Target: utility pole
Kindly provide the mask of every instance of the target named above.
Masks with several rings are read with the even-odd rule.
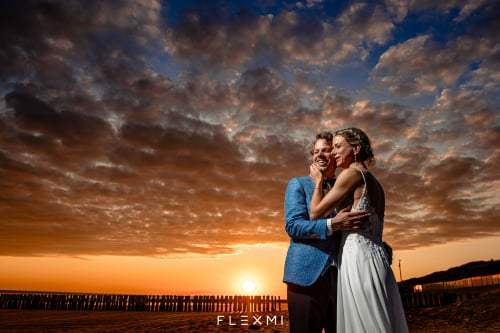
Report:
[[[400,282],[404,280],[402,278],[401,263],[401,259],[399,259],[399,266],[400,278]]]

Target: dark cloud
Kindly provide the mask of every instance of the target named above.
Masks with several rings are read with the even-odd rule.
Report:
[[[245,9],[230,17],[223,15],[224,9],[219,2],[196,2],[200,7],[186,8],[180,12],[176,26],[168,32],[167,50],[181,60],[190,60],[201,65],[206,64],[212,66],[222,64],[230,67],[237,66],[250,61],[254,56],[258,56],[258,51],[260,42],[267,30],[270,22],[270,17],[259,16]]]
[[[495,1],[462,2],[453,0],[442,2],[437,7],[438,15],[445,25],[450,19],[447,14],[454,9],[461,9],[454,21],[457,29],[450,31],[444,43],[440,31],[436,30],[416,35],[396,45],[390,47],[381,55],[378,63],[372,72],[374,82],[387,86],[395,95],[407,95],[433,94],[439,90],[452,86],[468,75],[483,75],[483,70],[490,74],[492,70],[489,59],[496,58],[498,43],[498,19],[500,11]],[[436,5],[429,2],[414,2],[410,1],[407,8],[401,11],[428,9]],[[467,23],[461,22],[469,16]],[[390,8],[393,1],[387,1]],[[431,20],[428,16],[425,20]]]
[[[388,41],[394,27],[381,5],[364,4],[358,3],[351,6],[335,19],[318,20],[317,10],[301,11],[291,8],[283,9],[276,14],[259,15],[244,7],[237,9],[227,5],[221,6],[220,2],[198,2],[193,6],[180,11],[177,23],[168,30],[166,47],[171,54],[191,67],[202,67],[206,70],[207,65],[217,68],[223,67],[236,68],[258,64],[268,64],[278,67],[299,62],[306,67],[326,64],[330,62],[344,62],[364,58],[371,47]]]

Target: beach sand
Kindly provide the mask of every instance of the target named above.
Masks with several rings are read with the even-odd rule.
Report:
[[[181,332],[289,332],[286,312],[279,312],[268,314],[242,313],[191,313],[151,312],[95,312],[73,311],[7,310],[0,310],[0,332]],[[411,309],[407,311],[407,315],[410,332],[414,333],[483,332],[481,333],[500,332],[500,290],[472,298],[451,305],[439,307]],[[283,314],[283,322],[280,321]]]
[[[206,313],[164,312],[102,312],[19,310],[0,310],[0,331],[11,332],[177,332],[181,333],[190,332],[289,332],[286,313],[272,313],[269,320],[274,322],[266,323],[266,315],[262,314],[242,313],[218,313],[210,312]],[[283,323],[280,321],[283,314]]]
[[[462,301],[446,306],[427,308],[411,309],[406,312],[410,332],[415,333],[443,333],[454,332],[481,333],[500,332],[500,289],[496,289],[487,292],[474,298]]]

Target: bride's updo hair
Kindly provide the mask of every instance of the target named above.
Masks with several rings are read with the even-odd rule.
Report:
[[[334,133],[334,136],[342,136],[346,141],[346,142],[352,146],[359,144],[361,147],[360,151],[358,155],[359,161],[365,162],[368,165],[374,164],[374,155],[371,147],[370,140],[366,134],[361,130],[357,128],[348,128],[344,129],[338,130]]]

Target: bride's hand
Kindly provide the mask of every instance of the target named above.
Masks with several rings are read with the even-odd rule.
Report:
[[[323,174],[315,164],[312,164],[310,167],[310,176],[315,183],[317,185],[322,183],[323,179]]]

